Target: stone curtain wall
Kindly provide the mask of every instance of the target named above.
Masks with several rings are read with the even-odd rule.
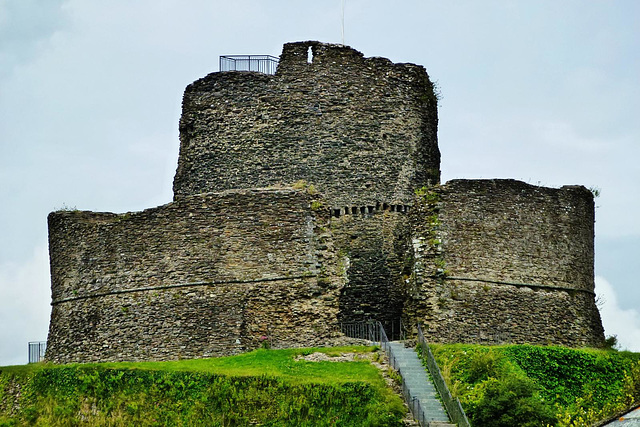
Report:
[[[52,213],[49,218],[53,308],[46,358],[56,362],[80,362],[114,360],[161,360],[237,353],[258,346],[261,336],[268,336],[281,345],[304,345],[334,339],[339,295],[342,279],[332,267],[337,264],[330,234],[325,231],[330,216],[327,209],[313,211],[310,206],[319,199],[302,191],[280,190],[244,190],[185,197],[174,203],[141,212],[120,215],[74,211]]]
[[[594,290],[594,205],[592,192],[581,186],[557,189],[535,186],[513,180],[454,180],[441,187],[443,206],[438,215],[442,225],[441,234],[446,255],[447,268],[452,276],[480,278],[513,282],[550,285],[590,291]]]
[[[362,54],[348,47],[311,42],[285,44],[275,77],[247,72],[213,73],[187,86],[183,100],[183,113],[180,123],[180,156],[174,184],[175,197],[231,189],[292,184],[302,180],[312,183],[325,197],[331,207],[371,205],[378,201],[390,204],[411,204],[414,188],[439,182],[440,155],[437,144],[437,100],[428,76],[423,67],[411,64],[394,64],[384,58],[363,58]],[[313,59],[307,63],[310,49]]]
[[[433,304],[433,309],[424,316],[424,322],[429,328],[427,337],[430,341],[448,343],[469,343],[490,344],[526,343],[542,345],[563,345],[571,347],[601,347],[604,341],[603,330],[593,295],[563,291],[544,290],[525,287],[521,288],[494,284],[473,283],[453,280],[448,280],[431,288]]]
[[[599,313],[595,304],[593,269],[594,206],[592,193],[584,187],[543,188],[512,180],[455,180],[433,190],[428,196],[430,203],[422,202],[424,208],[416,210],[421,227],[413,242],[417,260],[419,294],[409,305],[414,315],[425,320],[431,340],[444,342],[513,343],[562,344],[572,346],[600,346],[604,338]]]

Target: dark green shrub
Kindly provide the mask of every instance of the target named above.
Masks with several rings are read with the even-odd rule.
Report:
[[[544,403],[541,399],[534,383],[525,376],[517,375],[508,375],[499,379],[493,378],[488,379],[484,385],[484,392],[480,400],[476,402],[471,418],[473,426],[498,427],[508,427],[517,426],[528,427],[552,425],[556,422],[552,407]]]
[[[640,354],[636,353],[546,346],[516,345],[489,347],[477,345],[434,345],[432,349],[453,394],[458,397],[474,426],[521,425],[543,426],[547,423],[559,427],[587,427],[614,414],[640,399]]]
[[[617,350],[619,346],[617,335],[606,336],[604,343],[604,348],[611,350]]]
[[[497,378],[505,374],[508,369],[506,358],[498,353],[493,351],[489,351],[485,352],[480,352],[476,353],[471,356],[470,365],[468,369],[468,381],[474,383],[486,380],[490,378]]]

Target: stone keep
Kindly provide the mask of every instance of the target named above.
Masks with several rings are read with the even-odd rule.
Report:
[[[524,343],[599,346],[603,341],[603,331],[593,292],[593,195],[583,187],[542,188],[511,180],[457,180],[439,185],[440,155],[437,140],[437,99],[425,68],[411,64],[394,64],[383,58],[366,58],[349,47],[312,42],[285,44],[275,76],[248,72],[215,72],[186,87],[180,124],[180,154],[174,184],[174,202],[159,207],[126,214],[61,211],[48,215],[52,286],[52,310],[46,358],[55,362],[135,360],[165,360],[234,354],[255,348],[266,338],[276,347],[331,345],[344,342],[339,323],[372,320],[405,324],[410,335],[421,322],[430,340],[439,342]]]

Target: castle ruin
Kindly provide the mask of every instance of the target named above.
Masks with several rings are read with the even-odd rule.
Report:
[[[329,345],[341,342],[340,323],[367,321],[403,322],[411,333],[419,322],[432,342],[561,344],[571,346],[601,346],[604,333],[594,296],[594,208],[592,192],[581,186],[546,188],[511,180],[456,180],[440,185],[440,155],[437,139],[437,97],[424,67],[411,64],[395,64],[384,58],[367,58],[350,47],[312,42],[286,43],[275,75],[236,71],[212,73],[186,87],[180,124],[180,154],[173,187],[174,201],[163,206],[126,214],[62,211],[49,214],[49,243],[52,283],[52,310],[46,359],[56,362],[165,360],[237,354],[257,347],[266,336],[277,347]]]

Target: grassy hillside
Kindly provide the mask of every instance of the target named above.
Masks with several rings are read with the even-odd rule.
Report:
[[[400,398],[387,387],[378,369],[365,360],[342,363],[295,360],[296,356],[319,351],[335,356],[343,352],[358,352],[365,356],[376,349],[365,347],[329,349],[260,350],[234,357],[171,362],[117,363],[53,366],[49,365],[34,365],[0,368],[0,425],[71,425],[104,426],[111,425],[174,426],[191,425],[214,426],[250,425],[307,426],[339,425],[344,426],[399,426],[405,412]]]
[[[297,426],[401,426],[404,409],[399,397],[391,392],[378,370],[369,361],[380,356],[374,347],[344,347],[329,349],[260,350],[234,357],[167,362],[115,363],[55,366],[39,364],[0,368],[0,426],[25,425],[105,426],[112,425],[171,426],[225,426],[248,425]],[[640,354],[636,353],[519,345],[490,347],[473,345],[432,345],[434,354],[454,395],[458,396],[474,426],[588,426],[640,400]],[[356,353],[355,361],[342,363],[295,360],[301,355],[307,355],[318,351],[333,357],[349,351]]]
[[[640,354],[627,352],[518,345],[488,347],[475,345],[432,345],[432,351],[453,394],[459,398],[473,425],[486,427],[499,426],[589,426],[628,407],[632,403],[640,401]]]

